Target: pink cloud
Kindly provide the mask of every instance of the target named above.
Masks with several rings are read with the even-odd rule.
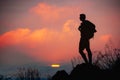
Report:
[[[53,20],[51,21],[55,20],[54,21],[59,20],[63,19],[62,20],[66,18],[71,17],[73,15],[74,17],[74,13],[78,12],[79,11],[75,9],[79,9],[75,6],[74,7],[72,6],[73,7],[69,6],[61,6],[51,5],[44,3],[39,3],[39,4],[30,9],[30,12],[35,14],[39,16],[41,18],[43,19],[41,20],[49,21]]]

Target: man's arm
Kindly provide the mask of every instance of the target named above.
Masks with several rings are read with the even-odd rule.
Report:
[[[79,31],[81,31],[82,23],[81,24],[78,28]]]
[[[79,25],[78,30],[81,31],[81,26],[80,27]]]

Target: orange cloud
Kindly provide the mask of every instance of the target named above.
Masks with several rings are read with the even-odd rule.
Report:
[[[72,29],[78,24],[74,22],[76,21],[70,20],[69,20],[65,22],[62,30],[60,31],[55,30],[46,28],[38,29],[33,31],[29,29],[18,29],[7,32],[1,35],[0,36],[0,44],[3,44],[0,47],[11,46],[15,45],[14,46],[18,45],[16,46],[21,46],[23,52],[30,56],[39,61],[40,60],[51,62],[58,62],[56,61],[60,62],[62,60],[69,60],[72,56],[73,53],[77,53],[73,51],[75,51],[75,43],[77,43],[78,42],[74,42],[76,38],[75,38],[74,34],[75,36],[75,30]],[[70,49],[71,51],[68,50]]]
[[[50,41],[50,39],[54,39],[52,38],[58,35],[58,32],[53,30],[49,30],[46,28],[36,30],[32,31],[30,29],[26,29],[22,28],[20,29],[18,29],[7,32],[1,35],[0,36],[0,43],[3,44],[5,45],[3,46],[13,45],[22,43],[26,42],[26,43],[28,42],[35,43],[33,42],[38,43],[48,41]],[[60,37],[59,35],[58,37]]]
[[[22,40],[23,42],[25,38],[30,32],[30,30],[28,29],[15,29],[17,30],[13,30],[5,33],[1,35],[0,36],[0,42],[1,46],[5,46],[18,44],[22,42]]]

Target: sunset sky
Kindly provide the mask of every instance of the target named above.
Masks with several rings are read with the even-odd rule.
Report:
[[[10,72],[11,68],[15,68],[19,66],[23,66],[28,64],[31,65],[49,66],[54,63],[62,65],[66,65],[70,63],[71,58],[75,56],[79,56],[78,47],[80,36],[80,34],[78,30],[78,26],[80,25],[79,16],[80,13],[85,13],[88,20],[92,22],[96,25],[97,33],[95,33],[95,35],[94,39],[91,39],[91,47],[92,51],[100,51],[104,49],[106,43],[111,43],[109,44],[116,48],[120,48],[120,0],[0,0],[0,74]]]

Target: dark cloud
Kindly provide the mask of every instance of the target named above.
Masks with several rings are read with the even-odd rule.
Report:
[[[120,0],[95,0],[94,2],[99,5],[100,3],[101,7],[102,7],[102,6],[111,8],[112,9],[120,11],[119,7],[120,9]]]
[[[120,0],[106,0],[106,3],[110,4],[110,6],[118,8],[120,8]]]
[[[18,13],[22,11],[22,12],[27,10],[29,8],[37,4],[38,2],[38,0],[34,0],[35,1],[31,0],[0,0],[0,12],[5,13],[10,13],[14,14],[12,13],[18,12]],[[42,0],[39,0],[40,1]]]

